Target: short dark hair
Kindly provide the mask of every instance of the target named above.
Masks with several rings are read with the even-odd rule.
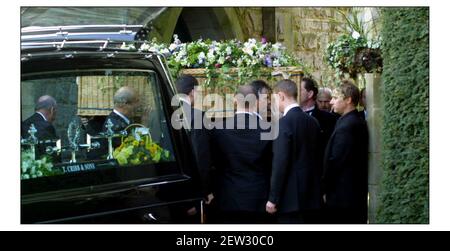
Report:
[[[176,81],[176,87],[178,92],[184,94],[188,95],[194,88],[194,87],[198,85],[198,82],[196,78],[191,75],[182,74]]]
[[[287,79],[282,80],[278,81],[275,87],[275,89],[278,93],[280,91],[285,93],[286,94],[290,97],[297,99],[298,95],[298,91],[296,83],[291,80]]]
[[[255,88],[251,85],[241,85],[243,86],[239,86],[236,92],[237,95],[242,95],[242,96],[244,99],[244,104],[246,108],[252,107],[256,105],[256,99],[252,99],[252,97],[247,96],[250,95],[254,95],[256,98],[257,94],[256,88]]]
[[[313,91],[313,100],[316,100],[318,92],[318,89],[316,81],[311,78],[304,77],[306,78],[302,78],[301,82],[304,82],[304,87],[309,93],[309,91]]]
[[[341,84],[338,88],[340,92],[344,95],[344,98],[348,98],[349,96],[352,100],[352,103],[356,106],[358,105],[360,96],[360,92],[357,86],[351,81],[347,80],[343,80]]]
[[[256,93],[256,96],[259,100],[259,95],[260,95],[263,89],[267,89],[270,93],[271,89],[271,88],[265,81],[261,80],[255,80],[251,82],[250,85],[251,86],[255,89]]]

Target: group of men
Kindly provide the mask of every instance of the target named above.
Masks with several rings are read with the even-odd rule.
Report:
[[[365,119],[367,115],[365,110],[358,112],[356,108],[363,93],[355,85],[348,81],[343,81],[333,94],[327,89],[319,90],[315,81],[310,78],[302,78],[299,89],[296,83],[287,79],[279,81],[273,89],[260,79],[239,87],[237,94],[246,97],[253,94],[257,99],[238,103],[233,117],[223,118],[222,123],[231,127],[211,128],[195,125],[195,121],[205,121],[205,113],[194,108],[197,80],[189,75],[183,75],[176,82],[178,92],[186,95],[180,100],[200,175],[205,202],[208,223],[345,223],[362,224],[367,223],[368,169],[368,133]],[[121,87],[114,96],[114,109],[103,124],[96,126],[83,121],[87,130],[97,130],[106,131],[106,121],[111,120],[114,132],[122,130],[132,123],[132,118],[139,101],[138,94],[131,87]],[[46,95],[39,98],[33,115],[22,123],[22,138],[28,137],[28,129],[32,123],[37,130],[38,140],[56,138],[56,132],[52,124],[55,119],[57,106],[56,101],[53,97]],[[271,105],[271,95],[276,97],[275,107],[282,114],[281,118],[272,118],[272,122],[266,121],[270,112],[259,108]],[[276,136],[270,140],[262,139],[261,134],[270,133],[276,119],[278,129]],[[300,104],[296,101],[300,94]],[[191,207],[189,214],[193,212]]]
[[[107,125],[108,119],[112,124],[111,130],[114,132],[118,132],[123,130],[132,123],[132,120],[139,104],[139,95],[132,87],[124,86],[117,90],[113,97],[114,108],[112,112],[107,116],[105,120],[98,121],[94,118],[89,119],[85,117],[81,117],[81,122],[86,132],[92,135],[96,135],[102,132],[106,132],[108,129]],[[39,142],[58,139],[58,135],[53,124],[56,118],[57,104],[56,99],[49,95],[44,95],[39,97],[35,106],[35,113],[21,123],[21,137],[24,139],[31,137],[29,131],[32,124],[36,130],[35,137]],[[95,158],[106,154],[106,149],[102,148],[91,152],[90,155],[95,156]],[[46,149],[38,147],[37,155],[40,155],[44,153]],[[114,142],[116,148],[121,142]]]
[[[318,102],[319,91],[316,82],[310,78],[303,78],[300,84],[300,93],[295,82],[286,79],[279,81],[272,90],[264,81],[258,80],[238,88],[237,94],[242,96],[255,95],[257,101],[238,102],[234,117],[223,118],[222,125],[235,125],[230,127],[194,127],[194,120],[198,117],[203,118],[205,113],[193,108],[198,82],[193,76],[183,75],[176,82],[178,93],[186,95],[182,100],[187,122],[191,127],[189,131],[203,186],[208,222],[213,223],[325,223],[362,224],[367,223],[368,167],[368,133],[366,123],[356,109],[360,99],[360,90],[349,81],[343,81],[333,94],[329,103],[325,100],[330,93],[323,89]],[[276,105],[282,115],[280,119],[271,118],[277,120],[278,134],[271,140],[262,140],[261,135],[268,132],[275,123],[267,121],[258,107],[269,102],[268,94],[276,96]],[[331,106],[333,112],[326,111]],[[296,101],[299,94],[300,104]]]

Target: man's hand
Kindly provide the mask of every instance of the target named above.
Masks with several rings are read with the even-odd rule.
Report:
[[[206,205],[209,205],[212,201],[214,199],[214,195],[211,193],[209,194],[208,194],[206,199],[205,202]]]
[[[269,201],[266,204],[266,211],[271,214],[273,214],[277,211],[276,206],[275,204]]]

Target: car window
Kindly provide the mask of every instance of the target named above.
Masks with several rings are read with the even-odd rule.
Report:
[[[166,163],[176,163],[167,117],[164,112],[157,75],[154,71],[116,70],[102,70],[58,72],[22,76],[21,89],[21,180],[28,180],[53,177],[75,176],[110,169],[142,168],[142,170],[156,169]],[[159,172],[146,172],[156,176]],[[56,106],[52,101],[56,101]]]

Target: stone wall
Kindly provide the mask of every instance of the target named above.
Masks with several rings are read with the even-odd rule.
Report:
[[[332,85],[334,81],[334,71],[330,70],[323,58],[326,50],[327,44],[335,39],[345,31],[345,24],[343,19],[338,12],[336,8],[315,8],[308,7],[304,8],[275,8],[275,27],[276,41],[281,42],[298,57],[304,61],[310,69],[313,76],[320,85]],[[265,35],[263,32],[262,8],[237,8],[239,19],[245,38],[260,38]],[[346,7],[341,9],[345,11]]]

